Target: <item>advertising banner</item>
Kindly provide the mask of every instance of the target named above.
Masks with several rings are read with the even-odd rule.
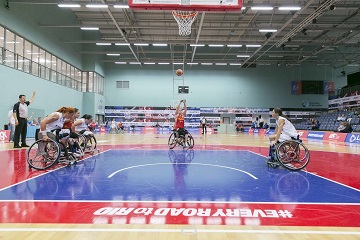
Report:
[[[291,94],[294,95],[298,95],[302,94],[302,86],[301,81],[292,81],[291,84]]]
[[[324,138],[324,140],[335,141],[340,142],[344,142],[347,136],[347,133],[330,132],[326,132]]]
[[[10,130],[0,130],[0,141],[7,142],[9,142],[10,136]]]
[[[325,134],[325,132],[321,132],[309,131],[307,137],[307,138],[314,139],[320,139],[322,140],[324,138]]]
[[[297,130],[298,134],[299,134],[300,138],[307,138],[308,132],[309,131],[303,130]]]
[[[360,134],[354,134],[351,133],[347,134],[347,136],[345,142],[354,143],[360,143]]]

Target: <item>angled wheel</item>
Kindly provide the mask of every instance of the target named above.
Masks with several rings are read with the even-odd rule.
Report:
[[[191,150],[194,146],[194,139],[190,133],[188,135],[187,143],[190,149],[191,147]]]
[[[33,168],[39,170],[44,170],[51,167],[52,166],[57,162],[58,162],[60,155],[60,149],[59,144],[55,141],[51,139],[49,139],[45,141],[43,140],[39,140],[33,143],[30,147],[27,152],[26,158],[30,168]]]
[[[177,139],[176,134],[174,131],[170,136],[168,140],[168,143],[169,149],[173,149],[177,144]]]
[[[84,151],[85,152],[89,153],[94,154],[95,149],[96,151],[97,143],[96,138],[93,136],[85,136],[85,140]]]
[[[295,170],[293,171],[304,169],[302,168],[306,167],[310,160],[310,155],[308,150],[303,143],[296,141],[284,141],[277,146],[276,152],[276,156],[281,165],[290,170]]]

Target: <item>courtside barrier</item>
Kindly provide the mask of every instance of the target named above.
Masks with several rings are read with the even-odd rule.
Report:
[[[345,140],[348,134],[347,133],[331,132],[325,132],[324,139],[322,140],[334,141],[341,142],[345,142]]]
[[[360,134],[356,134],[350,133],[348,134],[347,135],[347,136],[345,140],[345,142],[354,143],[360,143]]]

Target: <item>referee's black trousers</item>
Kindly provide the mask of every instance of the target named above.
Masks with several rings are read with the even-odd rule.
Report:
[[[18,124],[15,129],[14,138],[14,146],[18,146],[19,144],[20,136],[21,134],[21,139],[22,145],[26,145],[26,141],[27,127],[27,119],[25,118],[18,118]]]

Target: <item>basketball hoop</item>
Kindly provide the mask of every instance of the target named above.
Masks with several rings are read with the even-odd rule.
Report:
[[[191,34],[191,26],[195,19],[196,19],[198,12],[199,11],[192,12],[194,11],[179,11],[173,10],[172,13],[174,17],[178,24],[179,28],[179,35],[182,36],[186,36]]]

